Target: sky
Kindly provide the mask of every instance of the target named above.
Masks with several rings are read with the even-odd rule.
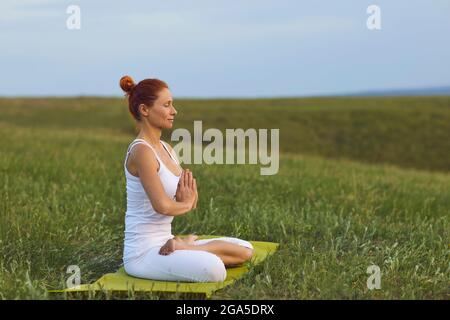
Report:
[[[123,96],[118,84],[121,76],[130,75],[137,82],[146,78],[158,78],[167,82],[174,97],[210,98],[307,96],[375,90],[450,86],[450,1],[446,0],[321,0],[311,1],[255,0],[225,1],[221,0],[173,1],[37,0],[1,0],[0,8],[0,96],[76,96],[80,95]],[[366,23],[371,14],[366,11],[371,4],[380,7],[380,30],[370,30]],[[74,16],[66,10],[72,4],[80,8],[80,29],[68,29],[67,20]]]

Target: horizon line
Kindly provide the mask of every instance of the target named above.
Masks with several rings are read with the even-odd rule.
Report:
[[[263,95],[257,96],[179,96],[175,99],[188,100],[244,100],[267,99],[290,99],[311,98],[344,97],[391,97],[430,96],[450,96],[450,85],[445,86],[433,86],[423,87],[401,88],[379,89],[372,89],[353,91],[349,92],[331,93],[308,94],[302,95],[277,95],[265,96]],[[90,94],[52,95],[26,95],[0,95],[0,99],[11,99],[18,98],[29,99],[38,98],[42,99],[45,98],[125,98],[125,94],[116,94],[112,95],[100,94]]]

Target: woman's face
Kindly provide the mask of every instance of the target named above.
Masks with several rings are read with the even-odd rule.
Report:
[[[148,108],[141,109],[142,114],[147,117],[148,120],[152,125],[162,129],[167,128],[169,129],[172,128],[175,116],[177,112],[173,105],[173,101],[172,96],[169,89],[163,88],[159,93],[157,99],[152,107]]]

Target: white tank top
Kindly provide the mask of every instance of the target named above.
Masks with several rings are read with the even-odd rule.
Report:
[[[157,246],[161,246],[170,239],[174,237],[171,232],[171,223],[174,217],[161,214],[155,211],[146,192],[141,183],[140,178],[133,175],[128,171],[126,165],[128,157],[133,147],[138,144],[144,144],[152,149],[159,163],[159,169],[158,173],[167,196],[174,199],[180,177],[172,173],[165,165],[151,145],[143,139],[136,139],[129,145],[124,163],[124,168],[126,180],[126,191],[127,207],[125,217],[125,233],[123,259],[124,264],[140,257],[150,249]],[[171,153],[162,141],[160,141],[164,148],[176,164],[179,165],[178,161]]]

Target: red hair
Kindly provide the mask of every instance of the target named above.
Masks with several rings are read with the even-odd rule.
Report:
[[[141,121],[141,115],[139,112],[139,105],[144,104],[149,107],[153,106],[154,103],[158,97],[158,93],[165,88],[169,89],[168,85],[164,81],[157,79],[146,79],[141,81],[136,85],[131,77],[126,75],[120,79],[120,86],[126,94],[124,95],[128,98],[129,110],[131,114],[137,121]]]

